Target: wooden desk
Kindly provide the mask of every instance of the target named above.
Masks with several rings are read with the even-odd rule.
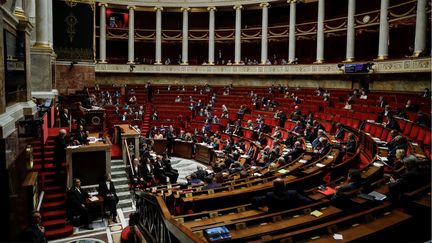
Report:
[[[158,153],[159,155],[165,152],[166,152],[167,144],[167,140],[165,139],[153,139],[154,143],[153,147],[153,151],[155,151],[157,155]]]
[[[188,159],[191,159],[192,157],[192,150],[193,144],[194,143],[185,141],[179,140],[175,140],[174,142],[173,151],[173,155],[176,156]]]
[[[66,148],[66,156],[67,178],[67,187],[72,187],[72,178],[80,178],[85,185],[97,185],[106,173],[110,173],[111,165],[111,144],[108,138],[105,138],[105,143],[101,141],[98,141],[94,143],[90,143],[89,145],[71,146]],[[97,134],[90,134],[89,137],[97,137]]]
[[[86,203],[88,207],[99,207],[100,209],[102,221],[103,222],[105,210],[104,209],[104,200],[102,196],[96,195],[98,196],[94,196],[98,199],[93,201],[88,198],[86,199]]]
[[[203,144],[197,143],[196,145],[197,149],[195,157],[196,160],[203,163],[208,164],[209,164],[212,162],[213,158],[213,148],[209,146]]]

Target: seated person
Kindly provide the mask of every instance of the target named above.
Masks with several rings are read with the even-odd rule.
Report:
[[[76,145],[83,145],[88,143],[88,139],[89,132],[84,130],[83,126],[81,125],[79,125],[77,132],[75,134],[73,142]]]
[[[205,183],[197,177],[196,173],[193,173],[189,176],[191,177],[186,179],[188,179],[188,184],[192,186],[201,185],[202,185]]]
[[[167,153],[164,153],[162,159],[163,163],[165,166],[165,172],[166,176],[168,176],[170,180],[170,183],[176,183],[179,175],[178,170],[174,169],[171,165],[171,161],[170,161]]]
[[[348,199],[348,196],[345,194],[359,189],[360,189],[362,185],[363,179],[361,176],[361,172],[358,170],[353,170],[349,172],[347,181],[344,185],[336,187],[335,189],[336,191],[332,198],[333,203],[334,202],[340,202]]]
[[[48,241],[45,237],[45,229],[41,222],[41,215],[39,211],[34,211],[32,214],[32,220],[31,224],[27,227],[21,236],[23,241],[26,242],[34,242],[45,243]]]
[[[256,207],[267,206],[269,211],[269,212],[273,212],[295,207],[300,205],[307,204],[312,202],[312,200],[302,195],[295,190],[289,190],[285,187],[285,183],[283,179],[278,178],[273,181],[273,188],[274,188],[273,192],[269,192],[265,195],[252,198],[252,205]]]
[[[422,161],[418,159],[414,155],[410,155],[402,160],[402,161],[406,169],[405,173],[401,174],[396,180],[392,176],[388,185],[389,187],[389,194],[391,200],[400,200],[403,193],[413,191],[429,183],[431,179],[430,168],[427,168],[427,166],[421,167]]]
[[[334,136],[336,140],[341,141],[344,139],[345,134],[345,130],[343,126],[339,123],[337,123],[336,126],[336,131]]]
[[[132,166],[130,168],[129,177],[133,185],[136,185],[144,183],[143,170],[138,158],[135,158],[134,157]]]
[[[84,224],[84,228],[89,230],[93,230],[93,229],[89,224],[90,222],[89,211],[86,200],[88,198],[90,198],[90,196],[87,192],[82,189],[81,188],[81,183],[80,179],[76,178],[74,179],[73,180],[73,186],[68,190],[67,194],[68,216],[71,221],[74,215],[79,215],[83,224]]]
[[[350,133],[346,142],[344,142],[345,146],[343,151],[347,153],[355,153],[357,145],[357,143],[355,135],[352,133]]]
[[[119,200],[118,196],[117,196],[115,187],[110,174],[105,174],[105,179],[101,182],[100,183],[98,189],[98,195],[102,196],[104,200],[104,207],[110,209],[110,216],[112,216],[112,221],[117,224],[117,204]]]
[[[206,184],[206,185],[201,188],[201,190],[215,189],[216,188],[222,187],[222,184],[219,183],[215,181],[216,180],[212,177],[214,176],[206,176],[204,179],[204,180]]]

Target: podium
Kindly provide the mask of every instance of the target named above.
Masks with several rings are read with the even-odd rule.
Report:
[[[124,146],[130,146],[130,150],[131,156],[135,154],[135,157],[139,157],[139,153],[140,148],[139,147],[139,143],[140,133],[139,133],[133,128],[130,125],[126,124],[119,124],[113,126],[120,129],[121,136],[122,150],[122,155],[123,161],[129,161],[127,160],[126,147]]]
[[[80,178],[84,185],[97,185],[103,178],[105,174],[111,172],[111,144],[109,138],[105,138],[105,141],[91,141],[88,145],[70,146],[66,148],[66,156],[67,178],[67,187],[72,187],[72,178]],[[88,138],[97,138],[97,134],[90,134]]]

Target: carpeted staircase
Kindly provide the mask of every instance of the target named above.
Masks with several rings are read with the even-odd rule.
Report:
[[[34,161],[33,169],[39,173],[41,188],[45,193],[41,208],[42,219],[43,217],[42,223],[46,230],[46,236],[49,240],[67,237],[73,233],[73,229],[72,225],[66,223],[66,184],[61,185],[57,182],[53,162],[55,131],[48,138],[44,146],[45,150],[45,167],[42,166],[42,148],[39,141],[32,142],[33,149]],[[66,169],[64,163],[62,173],[66,178]]]
[[[153,108],[151,104],[147,104],[145,108],[145,111],[143,121],[141,127],[141,135],[145,137],[147,137],[149,133],[151,124],[151,117],[153,110]]]

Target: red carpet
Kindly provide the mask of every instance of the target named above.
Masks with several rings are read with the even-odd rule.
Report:
[[[111,147],[111,159],[122,159],[122,150],[121,145],[117,144],[113,144]]]

